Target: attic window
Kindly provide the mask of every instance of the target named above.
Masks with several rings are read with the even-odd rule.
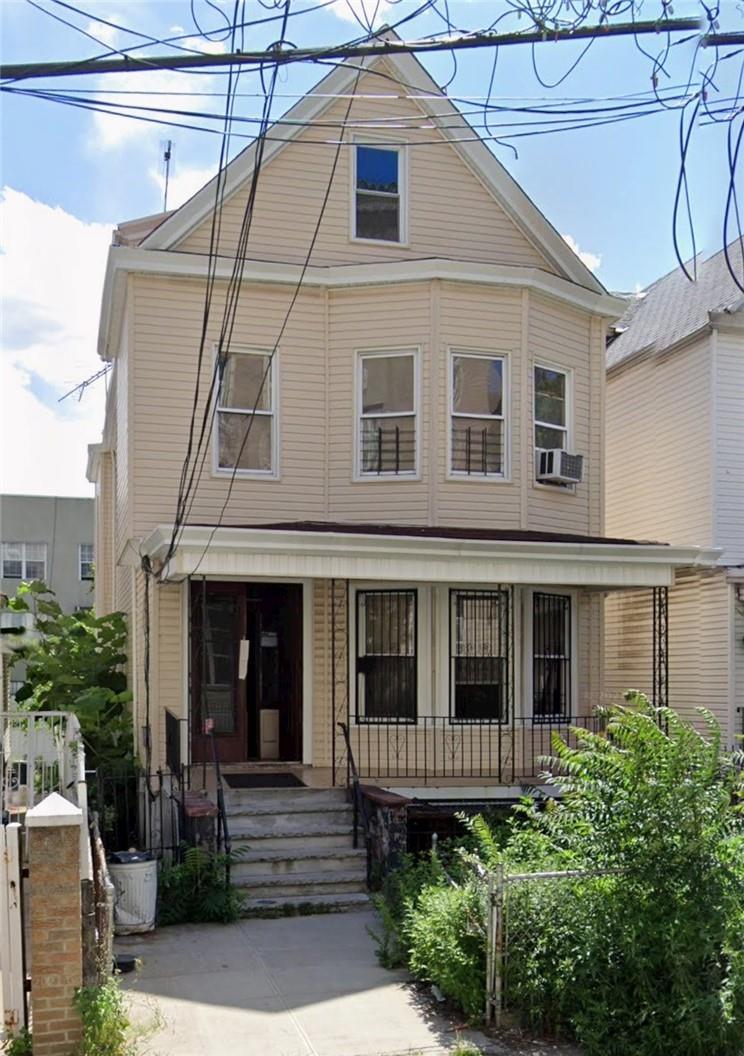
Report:
[[[384,148],[358,144],[355,149],[354,198],[354,238],[378,241],[402,242],[402,148]]]

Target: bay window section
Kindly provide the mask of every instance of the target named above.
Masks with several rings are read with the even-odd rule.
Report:
[[[402,242],[401,159],[401,148],[385,148],[358,144],[354,149],[355,156],[354,215],[354,238],[379,241]]]
[[[368,476],[416,474],[417,463],[416,364],[414,351],[385,353],[361,353],[359,359],[360,416],[359,427],[359,474]]]
[[[221,371],[217,410],[217,471],[234,471],[270,475],[275,472],[275,437],[276,431],[275,384],[275,358],[267,351],[241,349],[229,351]]]
[[[501,590],[450,590],[450,720],[460,723],[506,722],[509,718],[510,682],[511,609],[509,591]]]
[[[501,476],[505,475],[506,429],[504,388],[505,380],[505,362],[503,358],[477,354],[456,352],[451,355],[450,469],[454,475]]]
[[[534,445],[536,449],[568,449],[568,377],[566,373],[557,369],[540,366],[534,366]]]
[[[417,716],[417,590],[359,590],[356,596],[356,630],[357,634],[356,677],[356,722],[361,723],[415,723]]]
[[[532,628],[533,697],[532,708],[534,721],[550,722],[565,721],[570,718],[571,709],[572,653],[571,631],[572,613],[571,596],[536,592],[533,595]]]

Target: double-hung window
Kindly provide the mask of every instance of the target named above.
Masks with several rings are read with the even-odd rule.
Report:
[[[358,362],[360,419],[359,424],[359,474],[365,476],[415,474],[417,469],[416,355],[413,350],[380,353],[360,353]]]
[[[217,417],[216,470],[272,475],[276,472],[276,361],[269,351],[248,349],[232,349],[222,363],[217,406]]]
[[[504,590],[451,590],[450,595],[450,720],[457,722],[503,722],[508,720],[510,665],[509,659],[511,635],[510,594]]]
[[[83,543],[79,545],[79,574],[80,580],[93,580],[94,576],[94,549],[93,544]]]
[[[356,618],[357,647],[356,666],[356,720],[361,723],[415,723],[417,715],[417,590],[359,590],[356,596],[357,607]]]
[[[532,707],[534,720],[546,722],[564,721],[570,718],[571,708],[572,678],[571,667],[572,635],[571,631],[572,617],[571,596],[551,593],[533,592],[532,628],[533,698]]]
[[[354,149],[354,201],[353,234],[355,238],[392,242],[404,242],[403,231],[403,153],[402,148],[365,145],[356,145]]]
[[[28,581],[46,579],[47,543],[8,542],[2,544],[2,574],[4,578],[22,579]]]
[[[504,476],[506,456],[505,417],[505,361],[503,357],[453,351],[451,358],[450,470],[454,474],[481,476]]]
[[[569,377],[566,372],[553,368],[537,365],[534,369],[534,445],[536,449],[568,449],[568,427]]]

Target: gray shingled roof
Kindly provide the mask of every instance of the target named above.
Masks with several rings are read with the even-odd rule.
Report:
[[[612,368],[652,344],[658,349],[669,347],[705,326],[709,320],[709,313],[737,307],[744,298],[729,272],[723,249],[706,260],[698,257],[697,282],[691,283],[679,267],[650,285],[640,296],[634,298],[615,328],[626,328],[607,348],[607,368]],[[735,267],[742,267],[739,246],[733,245],[728,249]],[[687,262],[688,271],[693,275],[692,262]]]

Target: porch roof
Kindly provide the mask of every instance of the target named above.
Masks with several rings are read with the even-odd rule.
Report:
[[[675,569],[694,566],[714,566],[721,551],[692,546],[682,547],[636,541],[554,533],[415,526],[296,522],[247,526],[188,525],[183,528],[177,550],[163,570],[163,578],[176,582],[191,575],[231,578],[335,578],[372,581],[484,584],[488,583],[577,586],[605,590],[673,585]],[[154,561],[164,561],[172,534],[172,525],[160,525],[144,540],[143,551]]]

